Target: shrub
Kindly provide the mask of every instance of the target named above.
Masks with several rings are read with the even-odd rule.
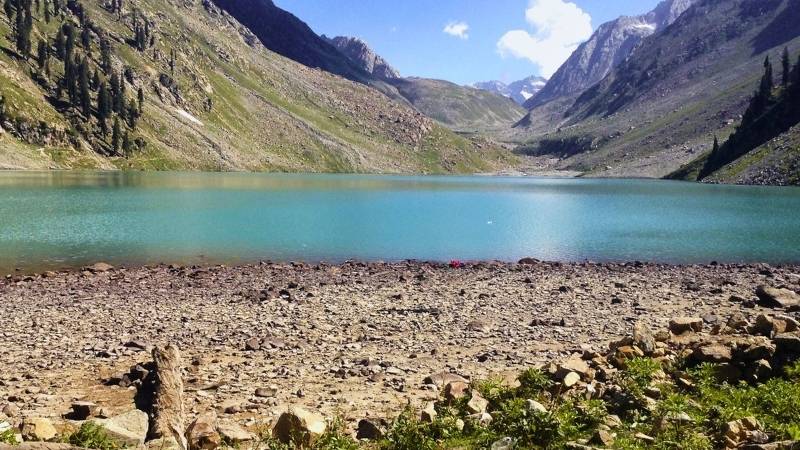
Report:
[[[103,428],[96,424],[91,422],[85,422],[79,430],[69,436],[67,440],[69,444],[79,447],[100,450],[117,450],[121,447],[110,438]]]

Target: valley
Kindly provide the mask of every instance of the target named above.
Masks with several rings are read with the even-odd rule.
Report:
[[[86,60],[92,80],[88,116],[57,95],[63,89],[66,64],[49,54],[46,75],[32,52],[28,58],[19,58],[13,39],[15,26],[6,15],[0,19],[0,45],[9,50],[2,55],[0,92],[5,100],[0,167],[7,169],[108,169],[382,173],[560,173],[593,177],[665,177],[709,153],[714,136],[724,141],[735,130],[757,84],[763,60],[768,54],[776,62],[784,48],[794,57],[800,50],[798,6],[789,0],[664,1],[649,13],[605,23],[548,79],[532,77],[508,84],[496,81],[463,86],[451,82],[403,75],[359,38],[320,36],[298,18],[265,0],[243,5],[234,1],[176,2],[138,1],[135,8],[114,12],[105,1],[69,2],[46,24],[41,6],[32,14],[32,47],[42,43],[51,55],[57,31],[69,22],[89,40],[87,47],[78,46],[75,55]],[[706,181],[795,184],[796,141],[789,135],[780,139],[778,157],[767,145]],[[137,91],[142,90],[143,104],[134,128],[123,119],[116,141],[112,135],[113,118],[99,120],[100,84],[109,84],[118,73],[128,102],[136,102]],[[136,48],[136,23],[140,20],[149,27],[146,48]],[[772,170],[773,163],[785,168],[773,177],[748,175]],[[112,44],[108,63],[100,60],[104,41]]]

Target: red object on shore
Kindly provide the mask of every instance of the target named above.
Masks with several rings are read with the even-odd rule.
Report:
[[[461,261],[457,260],[451,260],[450,265],[450,267],[456,269],[461,268],[463,267],[463,263]]]

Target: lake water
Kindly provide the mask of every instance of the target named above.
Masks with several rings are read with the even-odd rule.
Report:
[[[681,263],[732,262],[800,262],[800,188],[721,186],[647,180],[550,179],[499,177],[420,177],[390,176],[75,172],[0,172],[0,270],[74,267],[98,261],[127,265],[150,263],[229,263],[275,260],[338,261],[348,259],[383,260],[418,259],[444,261],[486,259],[514,261],[526,255],[545,260],[654,261]]]

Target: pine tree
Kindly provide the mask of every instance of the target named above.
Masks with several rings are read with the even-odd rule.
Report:
[[[712,150],[712,154],[711,152],[712,158],[713,158],[719,154],[720,147],[719,144],[717,136],[715,134],[714,138]]]
[[[132,100],[127,109],[127,114],[128,124],[131,129],[135,129],[136,128],[139,115],[138,114],[138,110],[136,105]]]
[[[89,64],[85,57],[80,65],[79,76],[79,83],[81,107],[83,116],[88,120],[91,114],[91,91],[89,85]]]
[[[0,121],[4,121],[6,118],[6,101],[4,96],[0,95]]]
[[[798,59],[797,62],[794,67],[794,79],[793,83],[797,85],[796,87],[800,88],[800,55],[798,55]]]
[[[111,90],[112,110],[117,113],[120,113],[123,103],[124,98],[122,94],[121,81],[121,77],[117,73],[113,73],[111,77]]]
[[[37,64],[40,70],[48,74],[49,60],[49,48],[45,39],[38,42],[37,51]]]
[[[98,117],[103,134],[108,134],[107,121],[112,114],[111,96],[106,83],[102,82],[99,88],[97,104]]]
[[[56,55],[60,60],[65,60],[66,50],[66,40],[63,28],[59,28],[59,30],[55,38],[54,46],[56,50]]]
[[[82,28],[81,35],[81,46],[86,50],[84,51],[90,52],[91,46],[91,33],[89,28],[90,27],[86,26]]]
[[[10,22],[14,22],[15,18],[15,9],[12,0],[4,0],[4,4],[3,5],[4,11]]]
[[[65,44],[65,56],[67,60],[71,59],[75,48],[75,30],[72,24],[68,23],[64,25],[64,33],[66,41]]]
[[[129,137],[129,133],[127,131],[123,134],[122,145],[123,151],[126,158],[131,156],[132,147],[130,141]]]
[[[790,57],[788,47],[785,47],[782,56],[782,84],[784,87],[788,86],[790,78],[790,72],[791,68]]]
[[[140,116],[143,112],[144,108],[144,101],[145,101],[143,88],[139,86],[137,94],[138,100],[138,113]]]
[[[115,152],[118,153],[120,149],[121,143],[121,127],[120,123],[119,118],[115,118],[114,120],[112,134],[112,146]]]
[[[767,99],[771,98],[774,85],[773,68],[768,56],[767,56],[764,63],[764,67],[765,71],[761,81],[759,93],[762,97],[762,98]]]
[[[101,52],[101,67],[103,71],[106,75],[110,75],[112,71],[112,62],[111,57],[112,49],[111,44],[107,36],[103,35],[100,42]]]
[[[31,42],[31,35],[33,26],[32,7],[32,0],[18,0],[17,4],[16,25],[15,29],[16,37],[16,47],[18,52],[26,59],[30,54],[32,45]]]
[[[43,5],[43,10],[45,22],[49,24],[51,20],[51,15],[49,3],[50,3],[49,0],[44,0]]]

